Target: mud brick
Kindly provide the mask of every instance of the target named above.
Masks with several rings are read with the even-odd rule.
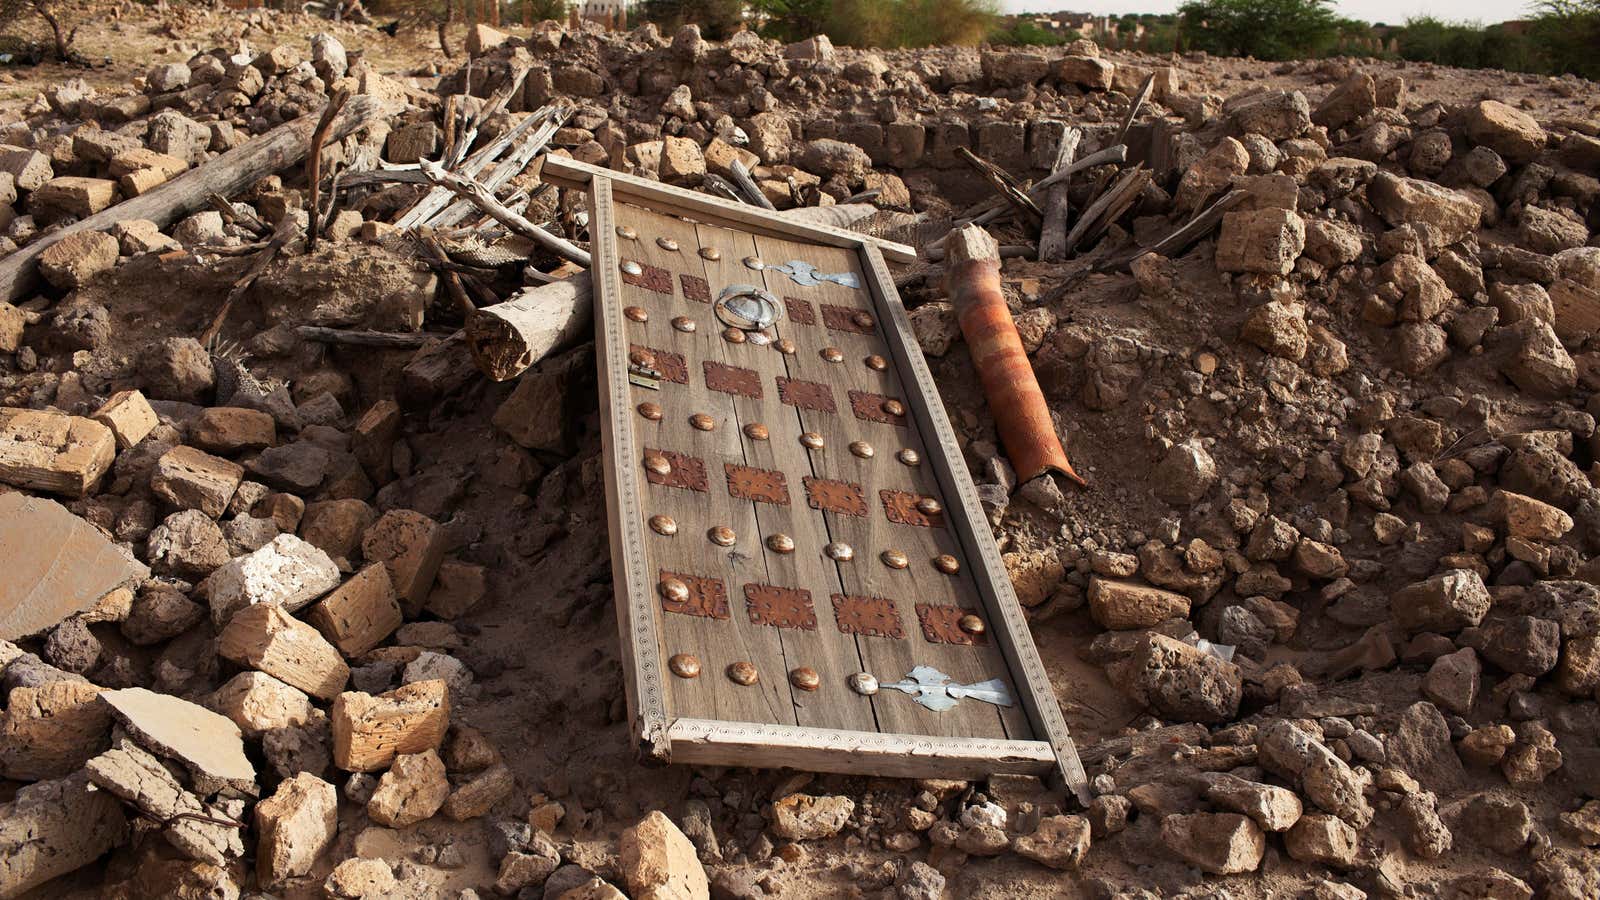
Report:
[[[362,537],[362,554],[367,562],[382,562],[386,564],[402,609],[409,618],[419,614],[431,588],[447,547],[446,535],[442,526],[418,512],[410,510],[391,510],[376,521]]]
[[[884,489],[879,492],[886,516],[893,523],[924,527],[945,527],[942,513],[927,514],[916,508],[916,504],[923,499],[937,499],[910,492],[888,489]]]
[[[157,460],[150,481],[152,492],[178,509],[198,509],[213,518],[222,516],[244,475],[243,466],[191,447],[179,445],[173,448]]]
[[[1008,171],[1020,171],[1027,168],[1028,162],[1025,146],[1027,122],[997,121],[978,125],[976,133],[978,147],[977,154],[984,159]]]
[[[906,423],[906,415],[890,413],[883,407],[891,398],[875,393],[851,390],[849,396],[853,413],[859,419],[904,427]]]
[[[261,450],[276,445],[277,439],[275,419],[268,413],[260,410],[234,407],[214,407],[203,410],[190,428],[190,438],[194,445],[210,452],[228,454],[251,450]]]
[[[770,585],[747,584],[744,588],[747,613],[752,624],[814,631],[818,626],[810,592],[803,589],[781,587]]]
[[[443,619],[452,619],[467,612],[481,600],[486,591],[486,572],[484,566],[453,559],[446,559],[439,568],[434,589],[430,592],[426,605],[427,611]]]
[[[971,138],[966,123],[946,121],[930,125],[926,143],[926,156],[923,163],[933,168],[942,169],[954,168],[966,165],[957,154],[957,148],[971,148]]]
[[[386,769],[398,755],[439,749],[451,720],[448,687],[444,681],[436,679],[416,682],[376,696],[358,692],[344,692],[335,699],[329,714],[333,739],[333,763],[341,770],[356,772],[371,772]]]
[[[689,599],[679,602],[662,597],[662,605],[665,612],[722,620],[730,619],[730,610],[726,586],[720,579],[710,578],[661,570],[660,581],[675,579],[684,583],[689,589]]]
[[[84,219],[109,207],[115,197],[117,186],[114,180],[74,176],[61,176],[53,179],[34,191],[29,198],[29,209],[41,222],[52,223],[66,217]]]
[[[729,463],[725,463],[725,471],[730,495],[737,498],[779,505],[788,505],[790,501],[784,473],[776,470],[769,470]]]
[[[18,789],[11,801],[0,803],[0,882],[8,897],[20,896],[57,877],[89,864],[127,841],[129,826],[120,800],[109,792],[91,787],[88,772],[79,771],[62,779],[38,782]]]
[[[630,345],[630,361],[642,354],[650,360],[644,363],[660,372],[663,380],[678,384],[688,384],[688,370],[685,358],[682,354],[640,345]]]
[[[670,466],[670,471],[664,474],[659,474],[646,469],[646,478],[649,483],[701,492],[709,492],[709,480],[704,460],[671,451],[646,448],[645,456],[657,455],[666,459]]]
[[[392,474],[393,447],[402,423],[401,409],[395,401],[386,399],[375,402],[357,421],[352,432],[352,449],[358,461],[370,477],[379,482],[387,482]]]
[[[802,478],[809,505],[812,509],[860,517],[865,517],[868,513],[868,509],[861,486],[854,483],[806,476]]]
[[[837,411],[831,387],[821,383],[797,380],[780,376],[776,379],[779,390],[780,400],[784,403],[802,409],[832,413]]]
[[[680,283],[685,299],[698,302],[709,303],[711,299],[709,285],[705,278],[686,274],[680,274]]]
[[[8,706],[0,715],[0,778],[30,781],[68,776],[108,744],[111,722],[109,709],[97,701],[101,688],[84,682],[63,680],[13,688],[8,697]]]
[[[958,623],[963,616],[977,614],[977,610],[954,605],[918,603],[914,606],[923,635],[928,642],[970,646],[987,644],[987,637],[983,634],[974,635],[962,630]]]
[[[137,444],[159,424],[159,419],[142,392],[135,390],[124,390],[113,395],[90,417],[111,430],[116,440],[119,449],[126,449]]]
[[[62,290],[75,290],[88,282],[95,276],[114,267],[118,259],[119,244],[116,238],[101,231],[83,231],[67,234],[41,252],[38,258],[39,274],[52,285]]]
[[[621,277],[624,283],[640,287],[652,292],[671,296],[673,292],[671,274],[667,269],[647,264],[640,263],[642,270],[639,275],[630,275],[625,271],[621,272]]]
[[[850,634],[903,639],[905,635],[903,627],[895,602],[889,598],[834,594],[831,598],[836,624],[840,632]]]
[[[403,617],[387,568],[380,562],[366,567],[308,610],[307,620],[347,657],[360,656],[376,647],[403,623]]]
[[[815,310],[812,304],[808,301],[798,298],[787,296],[783,298],[788,318],[796,324],[807,325],[815,325],[817,321]]]
[[[763,390],[759,373],[754,370],[726,365],[718,362],[708,360],[703,363],[704,374],[707,388],[713,391],[739,395],[758,400],[763,397]]]
[[[116,456],[116,440],[111,430],[99,422],[58,412],[0,408],[0,481],[18,487],[82,498],[96,487]]]
[[[832,304],[821,304],[824,325],[828,330],[860,334],[871,334],[874,329],[874,321],[869,313],[862,315],[865,311],[850,307]]]
[[[236,612],[217,638],[217,653],[224,658],[266,673],[321,699],[330,700],[338,696],[347,682],[350,671],[337,649],[314,628],[296,619],[280,607],[272,604],[258,604]]]

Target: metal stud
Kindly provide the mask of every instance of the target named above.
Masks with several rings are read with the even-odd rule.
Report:
[[[714,430],[716,426],[716,422],[714,418],[708,414],[702,413],[697,413],[690,416],[689,420],[689,424],[697,430],[707,432]]]
[[[740,661],[729,665],[726,671],[727,677],[736,684],[743,686],[750,686],[756,684],[759,680],[759,674],[754,664],[748,661]]]
[[[747,336],[745,331],[731,326],[729,326],[722,331],[722,336],[725,341],[734,344],[742,344],[746,342]]]
[[[776,553],[783,554],[792,553],[795,548],[795,542],[790,536],[780,533],[776,533],[769,536],[766,540],[766,545],[768,549]]]
[[[634,240],[638,237],[637,232],[633,227],[625,225],[620,225],[616,227],[617,235],[627,240]]]
[[[652,454],[646,456],[643,462],[645,469],[653,474],[660,476],[664,476],[672,473],[672,467],[670,461],[665,457],[660,455]]]
[[[875,318],[867,312],[859,311],[852,315],[852,322],[857,326],[863,328],[872,328],[875,324]]]
[[[864,363],[870,369],[877,371],[885,371],[888,367],[888,362],[884,357],[874,354],[865,358]]]
[[[620,268],[623,273],[632,276],[642,275],[643,269],[639,262],[631,260],[625,260],[620,263]]]
[[[655,402],[648,401],[640,403],[637,407],[637,410],[642,417],[650,421],[659,421],[663,416],[663,411],[661,406]]]
[[[907,466],[915,467],[921,465],[921,458],[919,453],[913,449],[909,448],[902,448],[896,455],[898,460],[903,464]]]
[[[699,256],[709,261],[715,261],[720,260],[721,256],[720,248],[715,247],[701,247],[698,251]]]
[[[746,436],[752,440],[761,441],[765,441],[769,439],[770,435],[769,429],[764,423],[754,422],[744,426],[743,431]]]
[[[907,568],[909,564],[909,560],[906,554],[902,551],[890,549],[884,551],[880,554],[880,558],[883,563],[890,568],[898,570],[903,570]]]
[[[951,575],[957,574],[960,570],[960,562],[954,556],[947,554],[942,554],[933,558],[932,563],[935,569],[944,574]]]
[[[820,686],[820,677],[814,668],[807,667],[799,667],[790,671],[789,678],[792,685],[799,690],[810,692],[818,690]]]
[[[831,542],[824,546],[824,554],[829,558],[837,562],[844,562],[853,560],[854,556],[853,548],[849,544],[842,542]]]
[[[848,448],[853,455],[859,458],[866,459],[870,459],[875,455],[875,451],[871,444],[865,441],[857,441],[850,442]]]
[[[986,625],[980,617],[974,614],[968,614],[962,616],[958,621],[959,628],[964,632],[974,635],[983,635],[986,631]]]
[[[671,324],[674,329],[680,332],[687,333],[694,333],[697,329],[697,323],[691,318],[684,316],[679,316],[671,320]]]
[[[733,546],[737,540],[737,535],[731,527],[723,525],[718,525],[708,530],[707,537],[713,544],[724,547]]]
[[[848,677],[848,683],[851,689],[858,694],[865,696],[875,695],[879,689],[879,683],[875,676],[866,672],[857,672]]]
[[[756,271],[761,271],[767,266],[757,257],[754,256],[744,257],[742,261],[746,268]]]
[[[844,358],[844,354],[841,349],[834,347],[827,347],[819,351],[819,355],[826,361],[833,363],[838,363],[842,362]]]
[[[656,244],[662,249],[670,252],[679,250],[679,243],[675,240],[665,236],[656,238]]]
[[[670,516],[662,514],[651,516],[649,520],[649,525],[652,530],[657,533],[666,536],[672,536],[676,534],[678,529],[676,521]]]
[[[686,603],[690,597],[689,587],[681,580],[669,578],[662,581],[658,584],[658,592],[663,599],[675,603]]]
[[[881,408],[884,413],[893,416],[900,416],[904,415],[905,411],[904,405],[901,401],[893,399],[888,399],[882,403]]]
[[[623,311],[625,317],[631,321],[638,323],[643,323],[648,321],[649,317],[648,311],[641,307],[635,306],[627,306]]]
[[[925,497],[920,499],[915,503],[915,507],[919,512],[929,516],[937,515],[942,512],[942,505],[937,499],[930,497]]]
[[[764,346],[772,342],[772,338],[766,333],[762,331],[752,331],[746,333],[746,339],[750,344],[758,346]]]
[[[656,360],[655,355],[648,350],[641,348],[630,351],[629,360],[631,364],[650,367],[654,367]]]
[[[692,655],[679,653],[670,657],[668,661],[670,671],[677,677],[691,679],[699,676],[701,672],[701,665],[699,659]]]
[[[807,431],[800,436],[800,443],[809,450],[822,450],[825,446],[825,439],[819,433]]]
[[[791,340],[787,338],[781,338],[772,344],[777,351],[785,355],[794,355],[797,349],[795,343]]]

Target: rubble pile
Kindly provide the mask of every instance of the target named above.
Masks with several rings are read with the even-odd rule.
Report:
[[[474,63],[436,78],[383,73],[327,34],[262,50],[239,45],[152,67],[128,93],[54,84],[23,118],[0,125],[0,252],[11,253],[164,184],[347,93],[375,98],[386,113],[323,148],[324,198],[294,169],[275,170],[166,224],[134,218],[57,239],[37,259],[43,286],[0,305],[0,862],[0,897],[18,896],[63,875],[120,897],[296,892],[334,897],[538,897],[983,896],[990,879],[1104,897],[1227,896],[1258,880],[1272,896],[1579,898],[1600,894],[1600,431],[1600,115],[1552,117],[1496,99],[1444,103],[1429,96],[1436,70],[1328,60],[1269,73],[1304,85],[1221,87],[1204,58],[1104,54],[1087,41],[1047,50],[854,51],[819,37],[786,47],[745,32],[722,44],[646,26],[623,35],[544,23],[518,38],[478,25],[467,41]],[[1079,158],[1125,143],[1127,156],[1068,181],[1067,208],[1082,212],[1127,171],[1150,173],[1131,202],[1060,262],[1008,258],[1003,273],[1020,335],[1088,487],[1016,479],[995,435],[932,254],[899,282],[1092,780],[1089,806],[1032,776],[914,782],[726,769],[637,774],[629,754],[606,546],[591,342],[568,341],[510,385],[480,376],[458,330],[464,316],[576,269],[471,211],[424,230],[399,225],[431,188],[415,164],[485,146],[546,115],[551,152],[714,194],[745,174],[776,209],[866,202],[938,225],[985,215],[1008,247],[1038,236],[1003,213],[957,150],[1034,181],[1050,172],[1067,127],[1082,131]],[[567,240],[585,241],[581,199],[540,188],[536,164],[501,181],[498,197]],[[1210,223],[1168,254],[1141,252],[1195,222]],[[514,265],[478,255],[511,247]]]

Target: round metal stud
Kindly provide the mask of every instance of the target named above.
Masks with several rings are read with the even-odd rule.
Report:
[[[657,237],[656,244],[662,249],[670,252],[679,250],[679,243],[674,239],[667,237]]]
[[[875,455],[875,451],[871,444],[865,441],[857,441],[850,442],[848,448],[853,455],[859,458],[866,459],[870,459]]]
[[[958,621],[958,626],[962,631],[975,636],[984,634],[987,630],[985,622],[978,616],[974,614],[962,615]]]
[[[736,344],[742,344],[746,342],[747,336],[745,331],[731,326],[728,326],[722,333],[723,339],[729,343]]]
[[[757,257],[754,256],[744,257],[742,261],[746,268],[756,271],[761,271],[767,266]]]
[[[625,317],[631,321],[638,323],[643,323],[648,321],[649,317],[648,311],[641,307],[635,306],[627,306],[623,311]]]
[[[797,349],[795,343],[791,340],[787,338],[780,338],[772,344],[776,350],[785,355],[794,355]]]
[[[752,440],[761,441],[765,441],[769,439],[770,435],[769,429],[764,423],[754,422],[744,426],[743,431],[746,436]]]
[[[651,454],[644,457],[643,463],[646,470],[653,474],[664,476],[670,474],[672,470],[671,464],[667,458],[663,456],[655,454]]]
[[[865,358],[864,363],[870,369],[877,371],[885,371],[888,367],[888,362],[883,356],[873,354]]]
[[[920,499],[915,503],[915,507],[919,512],[929,516],[940,514],[942,511],[942,505],[937,499],[930,497],[925,497]]]
[[[707,432],[714,430],[716,427],[716,420],[708,414],[702,413],[697,413],[689,416],[689,424],[697,430]]]
[[[750,686],[756,684],[759,680],[759,674],[754,664],[748,661],[740,661],[729,665],[726,671],[727,677],[736,684],[743,686]]]
[[[747,339],[750,344],[758,346],[764,346],[772,342],[771,338],[765,331],[752,331],[747,333]]]
[[[858,672],[849,676],[847,680],[851,689],[858,694],[865,696],[875,695],[879,690],[879,683],[877,678],[868,672]]]
[[[663,416],[663,411],[660,405],[651,401],[647,401],[638,404],[637,410],[642,417],[650,421],[659,421]]]
[[[833,363],[838,363],[842,362],[844,358],[844,354],[841,349],[834,347],[827,347],[819,351],[819,355],[826,361]]]
[[[883,402],[881,406],[882,410],[887,414],[893,416],[901,416],[905,414],[905,409],[904,405],[901,401],[893,399],[888,399]]]
[[[875,320],[873,316],[866,312],[862,311],[858,311],[851,316],[852,321],[857,327],[864,328],[872,328],[875,324]]]
[[[898,570],[903,570],[907,568],[909,564],[909,560],[906,554],[902,551],[890,549],[884,551],[880,554],[880,558],[883,563],[890,568]]]
[[[629,357],[630,364],[643,366],[654,367],[656,360],[655,355],[647,349],[639,348],[631,351]]]
[[[666,536],[672,536],[676,534],[678,529],[676,521],[670,516],[662,514],[650,516],[649,525],[652,530],[657,533]]]
[[[919,453],[913,449],[909,448],[903,448],[896,455],[897,459],[904,465],[913,467],[921,465],[921,458]]]
[[[694,333],[697,329],[697,323],[691,318],[684,316],[679,316],[671,320],[671,324],[674,329],[680,332],[687,333]]]
[[[769,536],[766,540],[766,545],[768,549],[776,553],[783,554],[793,553],[795,546],[795,542],[790,536],[780,533],[776,533]]]
[[[700,257],[709,261],[716,261],[721,259],[721,253],[719,248],[713,247],[702,247],[697,251]]]
[[[688,601],[690,597],[689,587],[679,579],[670,578],[662,581],[658,584],[658,592],[663,599],[675,603],[683,603]]]
[[[616,229],[617,235],[627,240],[634,240],[638,237],[637,232],[633,227],[625,225],[619,225]]]
[[[831,542],[824,547],[824,554],[829,558],[837,562],[844,562],[853,560],[854,556],[853,548],[849,544],[842,542]]]
[[[694,655],[679,653],[670,657],[668,661],[670,671],[677,677],[691,679],[699,676],[702,669],[700,661]]]
[[[620,268],[623,273],[632,276],[642,275],[643,269],[639,262],[631,260],[625,260],[620,263]]]
[[[800,443],[809,450],[822,450],[825,446],[825,439],[819,433],[807,431],[800,436]]]
[[[954,556],[947,554],[942,554],[933,558],[932,563],[935,569],[944,574],[951,575],[957,574],[960,570],[960,563]]]
[[[731,527],[723,525],[718,525],[708,530],[707,537],[713,544],[724,547],[733,546],[737,540],[737,535]]]
[[[790,671],[789,676],[790,683],[797,689],[809,692],[818,690],[820,686],[820,675],[811,667],[799,667]]]

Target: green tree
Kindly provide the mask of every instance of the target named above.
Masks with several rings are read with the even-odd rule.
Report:
[[[84,62],[73,47],[78,26],[69,21],[69,17],[75,18],[81,12],[61,0],[0,0],[0,17],[9,22],[36,15],[44,20],[51,30],[56,57],[63,62]]]
[[[785,41],[800,40],[819,33],[826,34],[838,45],[858,47],[919,47],[952,44],[975,44],[987,39],[997,18],[995,0],[756,0],[751,5],[763,22],[762,33]]]
[[[642,20],[655,23],[668,34],[685,24],[697,24],[706,38],[712,40],[725,40],[741,29],[744,23],[744,3],[739,0],[644,0],[637,6],[637,14]]]
[[[1339,35],[1339,20],[1331,8],[1331,0],[1189,0],[1179,8],[1182,38],[1189,47],[1219,55],[1250,56],[1260,59],[1279,60],[1319,56],[1333,48]]]

